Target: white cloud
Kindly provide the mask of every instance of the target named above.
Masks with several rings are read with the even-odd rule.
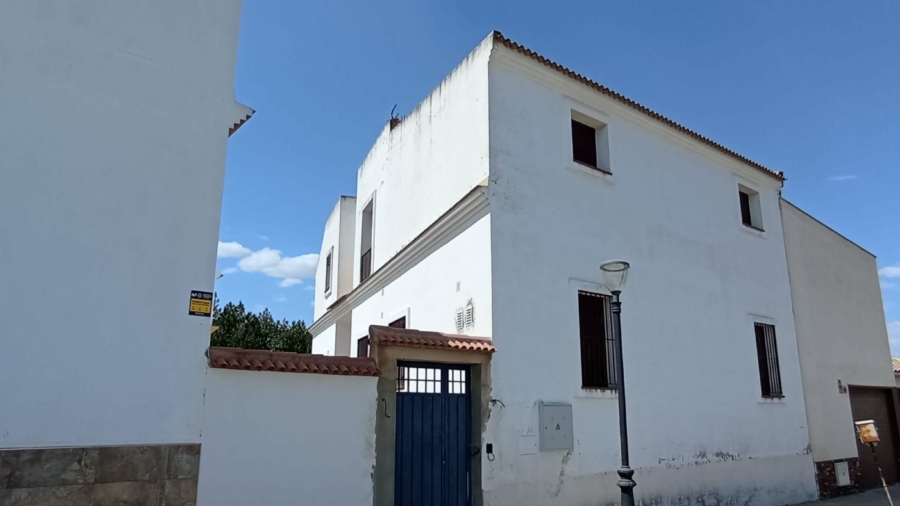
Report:
[[[283,257],[278,249],[263,248],[244,257],[238,263],[238,267],[244,272],[260,272],[269,276],[283,279],[278,286],[287,287],[302,283],[302,278],[309,278],[314,276],[319,254],[308,254],[291,257]]]
[[[238,268],[236,267],[232,267],[224,269],[220,272],[225,275],[234,273],[238,271]]]
[[[836,182],[844,181],[853,180],[858,178],[858,175],[852,174],[850,175],[842,175],[830,176],[828,179],[829,181]]]
[[[900,278],[900,266],[889,266],[887,267],[881,268],[878,272],[880,276],[891,278]]]
[[[315,286],[313,285],[307,285],[304,289],[304,291],[311,291],[315,290]]]
[[[283,302],[287,301],[287,297],[285,295],[281,294],[276,294],[273,298],[274,301],[277,302]]]
[[[236,258],[244,257],[251,254],[251,250],[236,242],[225,242],[219,241],[218,244],[217,257],[221,258],[238,257]]]
[[[261,240],[268,241],[269,239],[269,237],[265,235],[258,235],[258,236]]]
[[[892,322],[887,322],[887,327],[891,351],[893,356],[900,356],[900,321],[894,321]]]

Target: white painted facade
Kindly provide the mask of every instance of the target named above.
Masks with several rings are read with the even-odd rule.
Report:
[[[896,386],[892,365],[876,263],[874,256],[786,201],[782,201],[782,213],[796,324],[812,454],[817,462],[853,458],[857,457],[857,447],[848,392],[839,390],[838,382],[845,387],[858,386],[892,388]]]
[[[210,319],[187,315],[191,290],[213,291],[217,243],[228,132],[253,111],[235,102],[233,89],[241,0],[209,2],[173,0],[92,4],[86,2],[13,0],[4,3],[0,23],[0,172],[0,238],[0,329],[0,382],[4,391],[0,411],[0,448],[113,445],[199,442]]]
[[[334,303],[352,290],[354,265],[354,239],[356,219],[356,197],[341,196],[327,220],[317,267],[314,304],[314,318],[318,319]],[[329,336],[314,340],[312,352],[316,354],[348,356],[351,327],[351,315],[347,315],[330,328]],[[331,261],[330,273],[328,269],[328,259],[330,255]],[[330,276],[330,285],[325,281]]]
[[[225,370],[210,368],[209,373],[197,505],[204,506],[263,504],[276,506],[293,504],[367,506],[372,504],[372,468],[375,460],[374,435],[377,378],[370,377]]]
[[[814,469],[807,451],[808,436],[779,209],[780,181],[725,156],[521,54],[496,47],[490,62],[490,210],[492,223],[493,341],[499,350],[492,360],[493,397],[507,406],[493,411],[483,441],[495,443],[496,461],[484,463],[485,504],[557,504],[612,503],[618,498],[615,470],[619,464],[616,396],[581,389],[577,290],[604,291],[599,264],[607,259],[624,258],[633,265],[623,299],[622,325],[631,451],[638,500],[671,502],[682,496],[695,501],[714,495],[723,501],[755,504],[794,503],[816,497]],[[574,451],[518,455],[518,436],[536,433],[539,401],[572,403],[576,445]],[[572,163],[571,121],[574,111],[607,125],[611,176]],[[784,400],[761,398],[754,328],[756,320],[776,325]],[[764,233],[741,225],[738,195],[739,184],[759,192]]]
[[[324,313],[326,309],[338,299],[352,290],[353,278],[354,241],[356,204],[355,197],[341,196],[335,206],[326,222],[316,273],[316,290],[314,302],[314,319],[318,319]],[[330,253],[332,259],[330,288],[326,290],[326,259]]]
[[[598,264],[613,257],[628,260],[633,268],[623,298],[624,349],[632,465],[636,470],[637,500],[653,503],[735,502],[749,505],[788,504],[814,499],[816,492],[779,201],[781,181],[488,38],[419,106],[393,130],[387,125],[359,171],[354,260],[354,290],[328,313],[316,308],[315,342],[334,340],[337,322],[352,316],[349,355],[356,355],[355,341],[373,324],[384,325],[403,315],[409,328],[455,333],[454,312],[472,299],[476,316],[468,334],[491,337],[498,350],[491,360],[492,399],[490,417],[481,437],[484,505],[615,503],[619,496],[615,470],[620,466],[616,393],[581,389],[577,291],[605,292]],[[520,436],[536,435],[540,402],[565,402],[573,405],[575,450],[520,454]],[[606,124],[608,175],[572,163],[571,124],[572,114]],[[754,322],[775,324],[784,399],[761,397]],[[374,197],[373,277],[360,286],[361,215]],[[759,231],[741,224],[738,187],[757,192]],[[454,216],[478,205],[480,210],[448,225]],[[493,444],[494,461],[484,454],[485,443]]]
[[[372,268],[373,275],[416,238],[428,234],[428,228],[458,202],[486,181],[488,174],[488,59],[492,45],[489,40],[483,43],[395,128],[387,124],[358,171],[352,276],[354,288],[359,285],[362,250],[363,212],[374,201]],[[349,350],[349,356],[356,356],[356,340],[366,335],[369,324],[387,324],[405,315],[409,327],[455,333],[454,311],[472,301],[477,313],[475,328],[469,332],[490,335],[492,303],[490,288],[490,219],[483,210],[477,210],[448,225],[447,232],[422,251],[417,251],[385,288],[341,316],[336,323],[314,330],[313,352],[326,354],[334,348],[329,343],[336,339],[337,347]],[[315,311],[317,322],[331,303],[316,296]],[[339,327],[348,324],[352,330],[345,334]],[[323,290],[317,276],[317,294]]]

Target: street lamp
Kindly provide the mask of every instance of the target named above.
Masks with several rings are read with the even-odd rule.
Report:
[[[620,294],[625,285],[630,264],[624,261],[614,260],[602,263],[600,267],[604,278],[604,284],[609,290],[613,297],[611,308],[613,319],[615,342],[615,358],[617,378],[617,390],[620,431],[621,459],[621,467],[617,472],[619,476],[617,484],[621,490],[620,506],[634,506],[634,495],[633,490],[636,484],[632,478],[635,471],[629,467],[629,461],[625,389],[621,329],[621,309]]]

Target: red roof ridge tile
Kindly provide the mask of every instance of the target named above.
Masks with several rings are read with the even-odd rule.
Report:
[[[453,350],[492,353],[496,351],[491,338],[452,334],[445,334],[439,332],[371,325],[369,329],[370,344],[386,346],[397,346],[419,348]]]
[[[248,350],[240,348],[210,347],[208,354],[210,367],[214,368],[255,371],[298,372],[351,376],[379,376],[380,372],[374,359],[370,358],[364,358],[303,354],[292,352],[279,352],[264,350]]]
[[[783,182],[787,179],[781,171],[774,171],[682,125],[614,91],[535,52],[509,39],[496,29],[493,33],[493,40],[510,49],[530,58],[610,97],[699,141],[766,174]]]

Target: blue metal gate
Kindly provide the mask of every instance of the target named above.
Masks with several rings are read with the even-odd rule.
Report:
[[[467,365],[410,362],[399,362],[398,367],[396,414],[395,476],[395,506],[471,506],[471,390],[469,369]]]

